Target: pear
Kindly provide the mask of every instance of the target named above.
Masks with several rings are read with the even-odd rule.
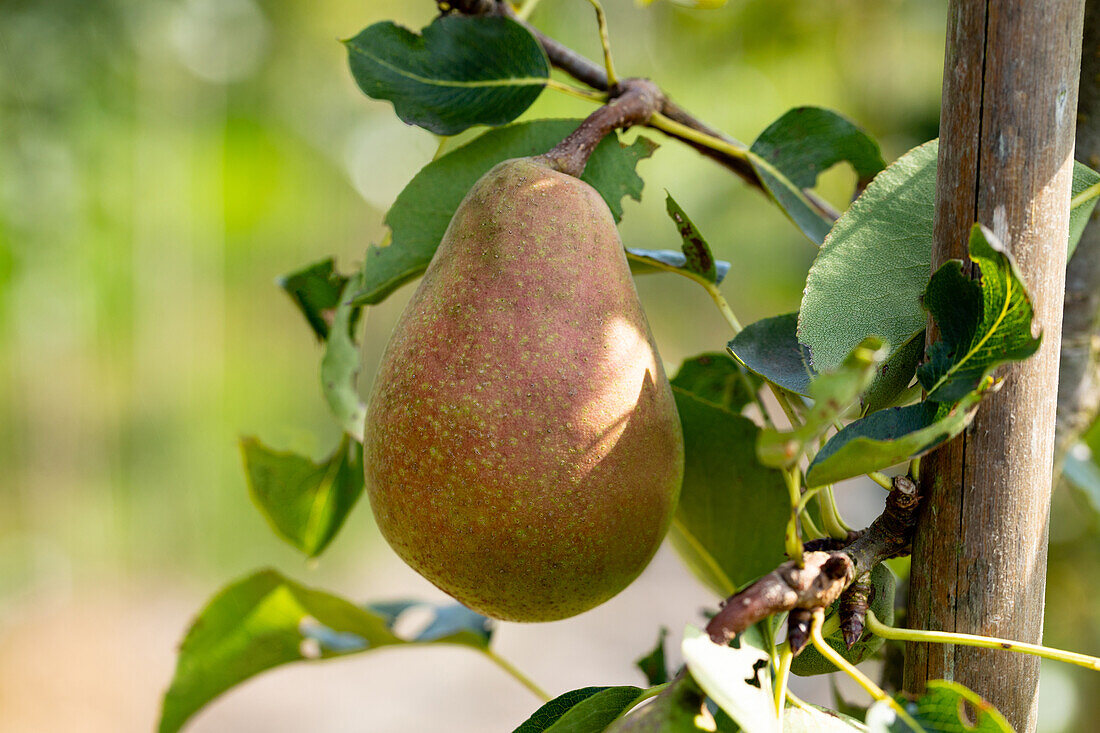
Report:
[[[501,162],[478,181],[460,204],[420,285],[399,320],[382,358],[370,398],[365,428],[364,461],[368,496],[381,533],[401,558],[438,587],[474,610],[507,621],[550,621],[575,615],[614,597],[644,570],[667,531],[677,500],[683,473],[684,446],[673,396],[636,293],[613,218],[597,191],[581,180],[553,169],[545,158],[521,158]]]

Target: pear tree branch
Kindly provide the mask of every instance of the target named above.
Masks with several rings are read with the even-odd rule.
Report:
[[[707,626],[707,632],[716,643],[725,643],[754,624],[773,614],[797,610],[810,611],[828,607],[842,595],[854,581],[884,560],[908,552],[920,499],[916,483],[907,476],[895,477],[893,489],[887,498],[885,509],[870,527],[841,549],[831,549],[830,541],[823,542],[821,550],[810,544],[800,567],[795,561],[788,561],[728,599]]]

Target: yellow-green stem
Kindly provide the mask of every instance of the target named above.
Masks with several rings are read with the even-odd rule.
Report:
[[[774,700],[778,717],[778,732],[782,733],[785,706],[784,701],[787,691],[790,670],[793,659],[793,655],[789,643],[785,642],[778,647],[779,660],[776,683],[774,693]]]
[[[798,524],[801,493],[800,471],[796,468],[783,470],[784,479],[787,485],[790,505],[790,515],[786,532],[786,550],[788,555],[800,568],[803,564],[803,544],[799,532]]]
[[[671,682],[667,682],[646,689],[635,698],[628,707],[624,708],[616,717],[612,722],[616,721],[624,717],[637,707],[641,703],[658,695],[670,686]]]
[[[1071,209],[1075,208],[1088,201],[1099,196],[1100,196],[1100,183],[1096,183],[1083,190],[1082,192],[1072,198],[1070,204]]]
[[[516,18],[521,21],[526,21],[537,6],[541,0],[525,0],[521,6],[515,11]]]
[[[598,0],[588,0],[590,4],[594,7],[597,17],[599,31],[604,57],[608,88],[613,89],[619,81],[614,69],[610,48],[609,37],[605,13],[603,7]]]
[[[821,539],[827,537],[826,533],[820,530],[813,521],[807,512],[800,513],[800,521],[803,534],[807,540]]]
[[[607,102],[608,97],[607,93],[588,90],[568,84],[552,78],[548,78],[545,83],[546,87],[572,96],[599,104],[603,104]]]
[[[896,712],[899,717],[917,733],[926,733],[925,729],[916,722],[912,717],[900,704],[881,689],[869,678],[826,643],[822,635],[823,610],[817,609],[813,615],[813,621],[811,625],[811,641],[820,654],[855,681],[876,701],[884,701]]]
[[[653,115],[647,123],[648,126],[661,130],[669,134],[704,146],[740,159],[747,159],[749,151],[745,147],[696,130],[665,116],[661,112]]]
[[[492,649],[484,649],[485,655],[499,667],[544,702],[552,700],[551,696],[510,662],[496,654]]]
[[[888,491],[892,491],[893,487],[892,479],[881,472],[874,471],[867,474],[868,477],[877,484]]]
[[[968,634],[896,628],[885,624],[875,617],[873,611],[868,611],[866,622],[867,628],[873,633],[886,639],[913,642],[941,643],[995,649],[1023,653],[1081,666],[1096,671],[1100,671],[1100,658],[1028,643]]]

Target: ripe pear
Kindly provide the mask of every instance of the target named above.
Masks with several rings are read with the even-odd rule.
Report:
[[[669,527],[682,481],[684,446],[675,403],[632,280],[613,218],[597,191],[579,179],[557,171],[537,157],[503,161],[482,177],[461,202],[431,263],[396,326],[382,359],[370,397],[365,429],[364,460],[367,490],[380,531],[401,558],[438,587],[480,613],[512,621],[547,621],[570,617],[604,602],[626,587],[647,565]]]

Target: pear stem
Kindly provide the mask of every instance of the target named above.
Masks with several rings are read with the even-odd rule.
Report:
[[[544,702],[552,700],[551,696],[520,670],[508,661],[494,652],[492,649],[485,649],[484,654],[499,667]]]
[[[602,139],[612,131],[647,122],[662,106],[663,95],[655,84],[645,79],[632,78],[622,80],[616,89],[621,92],[607,104],[599,108],[585,119],[577,129],[552,149],[538,159],[551,168],[579,178],[583,173],[589,157]]]

